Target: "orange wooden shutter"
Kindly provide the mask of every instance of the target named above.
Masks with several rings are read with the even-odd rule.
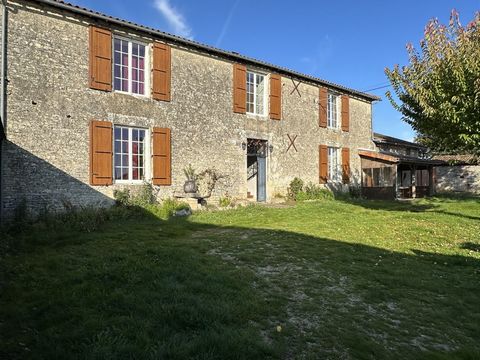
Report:
[[[281,76],[276,74],[271,74],[270,77],[270,118],[276,120],[281,120],[282,110],[281,112],[282,93],[282,89]]]
[[[328,149],[326,145],[320,145],[319,148],[319,180],[320,184],[324,184],[327,183],[328,175]]]
[[[152,181],[154,185],[171,185],[171,131],[167,128],[153,128],[152,140],[153,174]]]
[[[154,42],[153,47],[152,86],[152,97],[157,100],[166,101],[171,101],[171,49],[169,45],[163,44],[158,42]]]
[[[99,90],[108,91],[112,91],[112,35],[111,31],[106,29],[90,26],[89,45],[89,68],[90,88]]]
[[[348,148],[343,148],[342,151],[342,175],[343,183],[347,185],[350,181],[350,149]]]
[[[319,126],[323,128],[327,128],[327,96],[328,92],[326,88],[322,87],[320,88],[319,89]]]
[[[234,64],[233,67],[233,110],[235,113],[239,113],[246,114],[246,66],[239,64]]]
[[[344,131],[348,132],[349,130],[349,96],[347,95],[342,95],[341,100],[341,125],[342,131]]]
[[[110,185],[113,183],[112,168],[112,123],[104,121],[91,121],[90,126],[90,185]]]

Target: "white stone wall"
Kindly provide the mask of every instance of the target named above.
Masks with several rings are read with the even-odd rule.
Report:
[[[446,166],[436,167],[436,191],[440,193],[445,192],[467,192],[480,194],[480,165],[465,165],[463,166]]]

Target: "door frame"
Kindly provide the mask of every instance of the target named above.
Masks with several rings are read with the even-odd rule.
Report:
[[[269,161],[268,159],[269,155],[269,139],[254,137],[247,137],[247,149],[245,159],[245,171],[247,170],[248,156],[255,156],[257,159],[257,166],[256,187],[256,191],[255,202],[267,202],[268,198],[268,194],[267,190],[268,186],[268,177],[269,171],[268,173]],[[258,156],[258,152],[253,153],[249,151],[249,147],[248,145],[250,141],[255,141],[263,143],[265,153],[264,160],[265,158],[264,184],[265,200],[259,200],[258,193],[259,195],[258,186],[259,180],[258,173],[258,158],[261,156]],[[246,180],[248,177],[247,172],[245,172]]]

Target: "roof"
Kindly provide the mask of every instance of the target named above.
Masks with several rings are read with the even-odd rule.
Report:
[[[373,140],[375,143],[386,144],[397,145],[409,147],[412,147],[420,149],[427,149],[427,147],[417,143],[408,141],[390,136],[378,133],[374,133],[373,136]]]
[[[442,154],[440,155],[435,155],[434,154],[433,159],[438,160],[440,160],[450,164],[461,165],[476,165],[480,164],[480,158],[475,155],[471,154]]]
[[[268,69],[283,75],[288,75],[306,81],[321,85],[330,87],[340,91],[346,93],[371,101],[377,101],[382,99],[375,95],[362,92],[309,75],[305,74],[266,62],[242,55],[236,52],[228,51],[175,35],[152,28],[107,15],[60,0],[29,0],[31,1],[44,4],[76,14],[85,16],[108,23],[128,28],[137,31],[168,41],[168,42],[192,48],[232,60]]]
[[[386,152],[378,152],[370,150],[359,150],[359,156],[369,158],[371,159],[384,161],[397,164],[408,164],[431,165],[441,165],[445,163],[441,160],[425,159],[404,155],[400,155],[396,153]]]

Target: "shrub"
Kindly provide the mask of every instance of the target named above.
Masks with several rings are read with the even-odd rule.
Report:
[[[300,178],[296,177],[290,182],[290,184],[287,190],[288,194],[288,197],[292,199],[297,200],[297,195],[301,192],[303,191],[304,182]]]
[[[121,190],[114,190],[113,194],[115,199],[116,205],[123,206],[130,206],[131,204],[130,191],[129,189],[125,189]]]
[[[163,218],[167,218],[173,216],[175,213],[177,211],[190,209],[190,207],[187,203],[178,201],[178,200],[171,198],[166,198],[168,199],[164,199],[161,203],[160,206],[156,206],[152,209],[154,213]]]
[[[142,186],[138,189],[138,191],[133,197],[131,201],[133,205],[144,207],[148,205],[151,205],[156,203],[156,199],[153,193],[153,187],[151,183],[145,182],[144,182]]]
[[[231,198],[227,193],[225,196],[226,197],[220,197],[219,202],[219,206],[224,208],[233,205],[233,202]]]
[[[137,190],[133,195],[128,188],[121,190],[114,190],[114,198],[117,205],[129,207],[130,206],[134,206],[145,207],[156,203],[156,199],[154,195],[154,190],[152,184],[145,182],[141,187],[137,188]]]
[[[305,189],[297,193],[296,200],[299,201],[311,200],[328,199],[333,199],[334,197],[333,193],[329,190],[321,187],[318,185],[314,185],[316,184],[309,183],[303,188]]]

